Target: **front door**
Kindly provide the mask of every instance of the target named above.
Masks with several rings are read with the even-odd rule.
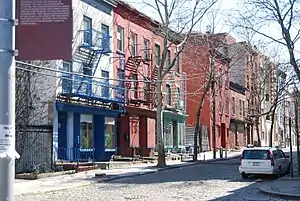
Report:
[[[226,128],[225,123],[222,123],[221,126],[221,146],[224,148],[226,148]]]

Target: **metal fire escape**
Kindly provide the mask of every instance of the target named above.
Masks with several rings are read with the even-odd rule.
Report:
[[[132,82],[134,82],[134,75],[136,75],[137,80],[144,79],[143,88],[139,88],[134,89],[133,94],[135,94],[127,97],[131,100],[129,100],[129,103],[133,104],[138,107],[141,103],[146,104],[146,105],[150,103],[150,99],[151,87],[147,85],[151,79],[149,66],[151,65],[151,58],[150,49],[142,49],[138,51],[137,50],[138,44],[133,44],[135,45],[129,45],[129,49],[131,54],[127,59],[126,64],[126,70],[130,72],[129,73],[127,77],[126,87],[129,93],[132,88]],[[145,65],[141,69],[141,64]]]
[[[75,97],[78,101],[82,101],[95,104],[104,107],[115,108],[115,104],[120,112],[125,112],[125,91],[124,82],[117,80],[111,80],[109,76],[100,78],[98,77],[94,77],[101,59],[104,55],[111,57],[113,57],[109,55],[113,54],[110,47],[110,36],[93,29],[89,29],[87,30],[82,30],[78,31],[78,37],[76,33],[76,35],[79,39],[78,45],[73,54],[73,63],[78,63],[80,67],[76,72],[70,73],[66,76],[61,76],[65,79],[71,80],[67,86],[62,86],[62,92],[59,94],[71,98],[73,102]],[[118,57],[119,63],[122,63],[123,57]],[[123,73],[125,74],[125,70]]]

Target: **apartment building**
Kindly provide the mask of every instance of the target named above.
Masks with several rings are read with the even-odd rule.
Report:
[[[248,136],[247,141],[248,144],[257,144],[258,141],[260,141],[261,133],[260,135],[261,130],[259,129],[260,123],[260,115],[261,109],[260,105],[261,93],[260,87],[258,87],[260,84],[258,70],[258,60],[259,62],[258,52],[257,48],[252,46],[245,42],[236,42],[229,45],[228,51],[231,59],[230,70],[231,75],[230,80],[233,83],[245,88],[245,102],[246,114],[244,119],[247,123],[245,125],[246,135]],[[257,122],[257,124],[254,123]]]
[[[277,129],[278,125],[278,121],[277,114],[278,110],[273,110],[274,106],[278,104],[277,95],[277,80],[277,68],[274,63],[269,60],[270,59],[261,54],[261,59],[259,63],[259,70],[260,74],[259,80],[260,82],[257,88],[260,90],[261,95],[259,100],[261,109],[261,114],[265,114],[260,116],[261,122],[261,146],[268,146],[272,143],[272,146],[278,146],[278,131]],[[272,136],[272,141],[270,140]]]
[[[230,89],[231,105],[230,103],[231,109],[230,122],[229,143],[229,147],[232,148],[237,148],[244,147],[248,144],[250,144],[251,140],[252,140],[250,134],[247,130],[246,128],[247,120],[246,121],[247,113],[247,107],[246,102],[247,104],[246,93],[247,89],[235,83],[231,82],[230,83]]]
[[[213,138],[212,127],[213,126],[212,117],[213,112],[212,105],[212,94],[210,78],[212,76],[215,81],[215,91],[216,125],[216,149],[221,147],[225,148],[228,147],[228,136],[230,120],[230,97],[229,84],[230,76],[229,67],[230,59],[228,58],[227,45],[233,41],[232,37],[226,34],[217,34],[213,35],[209,34],[193,33],[190,38],[183,54],[183,70],[188,74],[187,83],[187,119],[186,136],[188,145],[193,144],[192,138],[197,122],[197,112],[199,108],[203,93],[206,93],[202,107],[202,110],[199,118],[200,122],[199,144],[202,146],[202,150],[209,149],[214,146],[212,138]],[[211,73],[214,67],[214,77]]]
[[[116,132],[117,128],[116,124],[118,116],[125,112],[125,88],[119,80],[115,79],[115,66],[112,59],[120,56],[113,52],[114,37],[112,37],[113,29],[113,10],[117,5],[115,2],[106,0],[97,1],[87,0],[73,0],[73,59],[70,61],[58,61],[59,70],[63,72],[58,74],[56,100],[55,100],[53,116],[53,126],[54,134],[53,138],[54,156],[54,160],[81,160],[85,161],[90,160],[100,161],[107,160],[115,153],[116,143]],[[122,59],[118,60],[120,65]]]
[[[124,77],[126,85],[126,110],[125,114],[118,118],[118,141],[119,153],[123,156],[131,156],[136,155],[145,156],[149,156],[156,146],[156,93],[157,69],[160,64],[163,51],[163,38],[158,34],[159,23],[150,18],[124,2],[119,1],[114,10],[114,36],[116,39],[114,45],[115,53],[122,55],[124,59],[125,72]],[[163,95],[163,137],[166,148],[177,148],[183,145],[183,134],[185,117],[184,112],[184,97],[185,99],[184,80],[181,70],[180,59],[178,58],[176,64],[168,75],[164,78],[162,87]],[[175,57],[176,45],[172,45],[167,51],[166,67]],[[119,80],[120,69],[117,69],[116,74]]]

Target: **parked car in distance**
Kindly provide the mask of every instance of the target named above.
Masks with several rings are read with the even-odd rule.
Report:
[[[244,178],[248,178],[249,175],[262,175],[260,174],[273,175],[279,178],[283,174],[288,174],[290,171],[290,161],[289,156],[285,155],[285,154],[280,148],[264,147],[248,147],[243,150],[240,158],[240,162],[239,171],[243,179]]]

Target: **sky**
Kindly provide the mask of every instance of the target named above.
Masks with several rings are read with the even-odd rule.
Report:
[[[245,7],[242,0],[219,0],[217,4],[213,8],[211,12],[205,16],[198,27],[195,27],[195,30],[198,31],[205,32],[207,25],[211,25],[213,21],[212,19],[215,19],[214,33],[227,32],[231,35],[236,38],[237,41],[244,41],[246,37],[244,37],[232,29],[228,24],[231,24],[228,20],[228,15],[235,15],[237,12],[237,10],[241,10]],[[124,0],[133,6],[143,13],[159,21],[159,17],[158,12],[146,3],[144,2],[154,3],[154,0]],[[273,57],[274,51],[280,49],[280,54],[277,53],[276,57],[279,57],[275,60],[288,60],[288,54],[285,47],[279,45],[274,43],[263,50],[267,56]],[[273,25],[268,25],[264,28],[263,32],[275,38],[281,37],[281,33],[279,28]],[[256,36],[253,41],[254,45],[260,45],[259,39],[264,38],[260,36]],[[217,13],[215,18],[210,13]],[[298,49],[300,53],[300,44],[297,44]],[[189,0],[190,2],[194,2],[194,0]]]

